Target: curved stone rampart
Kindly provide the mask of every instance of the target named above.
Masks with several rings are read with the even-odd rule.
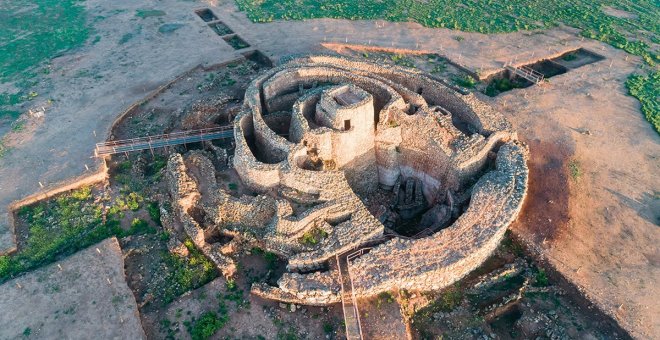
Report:
[[[183,186],[173,179],[172,185],[182,207],[196,205],[204,212],[206,224],[201,224],[190,216],[184,217],[190,237],[200,239],[200,231],[223,230],[275,253],[288,261],[287,270],[275,287],[256,283],[251,291],[263,297],[289,302],[318,305],[340,301],[338,276],[326,265],[337,256],[371,245],[381,243],[352,260],[349,266],[356,296],[368,296],[392,289],[429,290],[442,288],[456,281],[478,266],[494,251],[508,226],[519,213],[527,188],[527,150],[504,117],[471,94],[462,94],[418,70],[372,63],[335,56],[307,56],[293,59],[261,75],[249,85],[245,95],[244,109],[234,121],[235,148],[233,165],[244,184],[260,196],[235,198],[219,189],[210,199],[199,199],[200,184]],[[388,207],[396,203],[413,213],[428,204],[439,222],[426,237],[414,239],[395,236],[387,242],[384,236]],[[372,201],[378,187],[396,198],[395,203]],[[368,209],[379,210],[375,217]]]

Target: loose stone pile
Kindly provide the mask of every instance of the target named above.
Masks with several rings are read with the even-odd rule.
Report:
[[[356,296],[368,296],[394,289],[425,290],[440,289],[458,280],[478,266],[494,251],[508,226],[519,213],[527,188],[527,151],[503,116],[470,94],[464,94],[441,81],[414,69],[380,65],[333,56],[310,56],[290,60],[255,79],[246,91],[243,111],[234,120],[235,148],[232,163],[243,184],[258,195],[237,197],[220,188],[215,178],[216,164],[227,162],[227,153],[198,151],[172,155],[168,163],[168,181],[174,202],[175,214],[194,243],[218,265],[226,276],[232,276],[235,270],[232,254],[243,245],[259,246],[287,260],[287,272],[279,279],[277,287],[255,284],[251,291],[261,296],[291,303],[323,305],[341,300],[339,275],[328,265],[337,256],[369,245],[375,247],[351,260],[349,266]],[[432,227],[424,237],[416,239],[387,235],[382,221],[395,219],[381,206],[384,218],[377,219],[368,210],[369,197],[378,191],[392,191],[398,196],[400,187],[404,196],[399,199],[401,210],[417,213],[428,205],[432,207],[423,220]],[[217,234],[233,237],[227,245],[212,241]],[[300,242],[313,234],[323,236],[314,242]]]

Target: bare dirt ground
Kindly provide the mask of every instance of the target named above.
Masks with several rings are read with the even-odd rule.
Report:
[[[0,287],[0,335],[1,339],[19,339],[28,336],[43,339],[76,339],[87,338],[91,335],[106,339],[140,339],[145,337],[132,293],[126,284],[122,254],[117,239],[111,238],[78,253],[65,260],[7,282]]]
[[[547,31],[489,35],[423,28],[416,24],[324,19],[298,22],[251,23],[229,3],[173,1],[147,2],[86,2],[91,12],[100,16],[95,25],[101,38],[99,42],[54,61],[49,88],[39,92],[56,100],[32,135],[18,136],[14,148],[0,165],[0,205],[4,210],[10,202],[40,190],[39,181],[48,186],[85,173],[85,163],[93,170],[97,165],[90,157],[94,142],[103,140],[117,114],[152,90],[198,64],[211,64],[236,57],[237,53],[191,12],[196,7],[207,6],[235,32],[254,47],[275,58],[288,54],[321,51],[320,43],[330,41],[431,50],[484,76],[497,71],[507,60],[532,61],[582,47],[601,53],[607,59],[551,78],[549,84],[511,91],[493,98],[483,97],[507,115],[531,149],[531,194],[522,217],[512,230],[545,259],[635,337],[656,338],[660,333],[659,306],[650,302],[658,296],[659,269],[659,176],[660,138],[641,115],[638,102],[625,94],[624,79],[641,64],[638,59],[600,43],[581,39],[572,29],[560,28]],[[4,212],[0,222],[0,248],[6,250],[14,246],[7,216]],[[135,9],[155,6],[168,14],[164,17],[135,19]],[[168,34],[158,33],[163,23],[183,23],[182,27]],[[133,34],[131,39],[120,45],[119,40],[127,33]]]

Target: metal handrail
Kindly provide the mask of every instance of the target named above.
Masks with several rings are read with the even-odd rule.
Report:
[[[137,143],[142,142],[147,142],[151,141],[155,139],[167,139],[184,137],[188,136],[206,134],[210,133],[221,132],[229,130],[233,128],[232,126],[222,126],[224,127],[209,128],[187,131],[175,132],[167,134],[148,136],[144,137],[140,137],[122,140],[102,142],[103,143],[96,143],[96,147],[111,146],[117,146],[121,145]]]
[[[96,156],[136,151],[197,142],[222,138],[229,138],[233,137],[233,126],[218,127],[187,131],[177,132],[167,134],[150,136],[114,141],[105,142],[96,144],[95,151]]]

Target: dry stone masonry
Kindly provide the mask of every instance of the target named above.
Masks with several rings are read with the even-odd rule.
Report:
[[[519,213],[526,193],[528,173],[526,163],[528,152],[504,117],[471,94],[464,94],[443,81],[413,69],[376,64],[334,56],[306,56],[292,59],[256,78],[247,88],[242,112],[234,120],[235,147],[232,154],[214,147],[209,151],[195,151],[170,156],[168,167],[168,181],[174,203],[173,211],[181,227],[201,250],[214,261],[226,276],[234,275],[236,268],[233,257],[242,246],[258,246],[287,260],[287,271],[274,287],[261,283],[253,285],[252,292],[263,297],[300,304],[324,305],[341,301],[339,274],[332,263],[336,257],[361,249],[360,255],[351,257],[349,268],[356,296],[370,296],[392,289],[435,290],[452,284],[477,267],[495,250],[508,226]],[[224,189],[216,180],[217,165],[231,162],[243,185],[256,194],[239,196]],[[232,241],[219,242],[221,236]]]

